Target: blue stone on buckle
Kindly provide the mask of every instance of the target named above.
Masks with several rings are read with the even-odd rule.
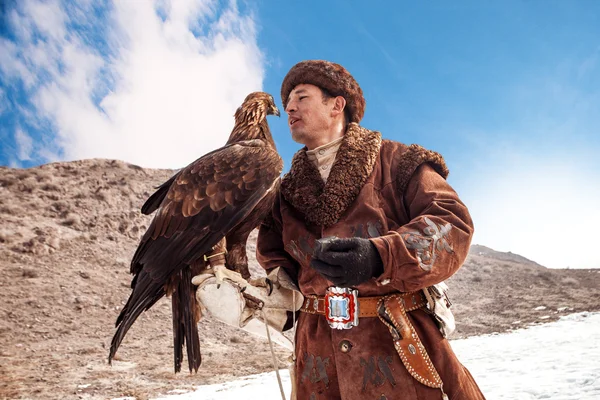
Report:
[[[349,329],[359,324],[359,314],[358,291],[354,289],[335,287],[329,287],[326,292],[325,297],[325,316],[331,328],[340,329]]]

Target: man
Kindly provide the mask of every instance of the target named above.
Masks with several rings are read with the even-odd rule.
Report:
[[[284,178],[271,216],[261,225],[257,248],[258,260],[267,271],[281,267],[296,280],[305,300],[298,317],[296,336],[296,381],[298,399],[484,399],[473,378],[457,359],[430,312],[422,290],[447,279],[461,266],[468,252],[473,229],[468,210],[445,180],[448,172],[442,156],[419,147],[381,139],[380,133],[360,127],[366,104],[361,88],[348,71],[338,64],[319,60],[298,62],[289,72],[282,83],[281,94],[293,139],[306,147],[295,153],[290,171]]]

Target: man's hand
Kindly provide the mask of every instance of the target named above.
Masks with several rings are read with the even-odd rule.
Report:
[[[336,286],[341,287],[347,287],[356,286],[366,281],[383,273],[383,266],[381,258],[375,246],[367,239],[357,237],[349,238],[342,238],[331,237],[319,239],[315,243],[315,248],[311,262],[311,266]]]

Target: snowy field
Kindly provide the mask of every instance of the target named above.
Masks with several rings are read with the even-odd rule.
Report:
[[[451,342],[452,346],[462,362],[473,374],[488,400],[502,399],[513,400],[545,399],[560,400],[585,400],[600,399],[600,313],[581,313],[565,316],[559,321],[502,334],[480,336]],[[183,394],[175,394],[160,398],[160,400],[219,400],[247,398],[266,400],[277,400],[281,398],[274,372],[247,377],[226,383],[198,387],[197,391]],[[281,371],[285,387],[289,388],[289,377],[286,371]]]

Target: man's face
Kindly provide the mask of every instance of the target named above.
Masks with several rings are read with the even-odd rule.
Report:
[[[323,95],[320,88],[311,84],[299,84],[291,92],[288,98],[288,102],[285,110],[288,114],[288,124],[294,141],[305,145],[310,149],[315,148],[314,144],[318,143],[324,132],[328,131],[334,123],[334,119],[332,115],[332,110],[334,99],[323,100]]]

